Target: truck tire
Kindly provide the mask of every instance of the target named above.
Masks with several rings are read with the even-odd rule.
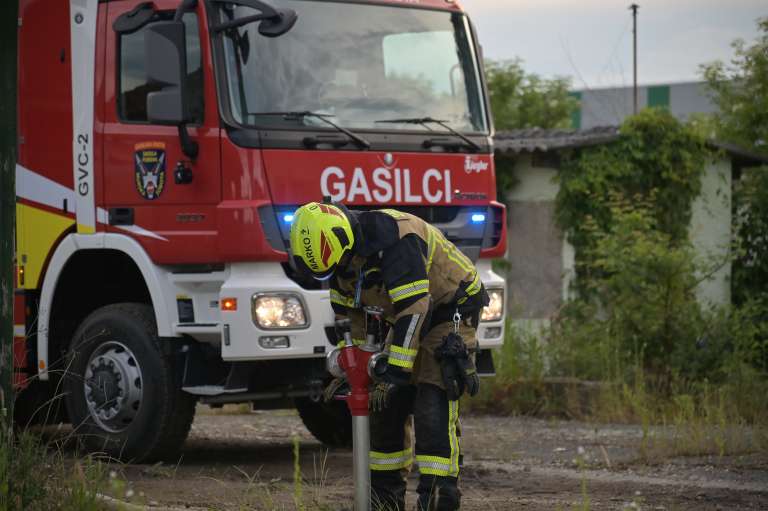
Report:
[[[114,458],[132,462],[149,462],[157,460],[174,460],[187,437],[195,412],[196,398],[182,391],[178,371],[169,352],[161,349],[152,307],[134,302],[103,306],[90,314],[80,325],[73,336],[67,353],[64,380],[65,402],[74,433],[88,451],[104,453]]]
[[[352,447],[352,426],[351,415],[345,402],[337,401],[328,403],[320,402],[314,402],[308,398],[295,398],[295,405],[304,424],[316,439],[329,447]]]

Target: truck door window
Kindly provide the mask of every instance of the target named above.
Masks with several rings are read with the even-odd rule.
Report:
[[[121,120],[129,122],[147,122],[146,102],[148,93],[159,90],[159,87],[147,83],[144,42],[145,31],[151,22],[133,33],[120,35],[118,43],[119,62],[118,91],[118,114]],[[185,25],[187,61],[187,88],[195,125],[203,122],[203,81],[198,20],[195,13],[185,13],[182,19]],[[163,20],[172,18],[173,12],[157,13],[153,21]]]

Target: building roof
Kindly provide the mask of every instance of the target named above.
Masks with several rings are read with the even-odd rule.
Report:
[[[494,137],[494,142],[496,150],[503,153],[508,152],[515,153],[539,151],[546,151],[602,144],[614,141],[619,138],[619,128],[615,126],[605,126],[581,130],[559,129],[544,129],[538,128],[503,131],[497,132]]]
[[[502,154],[508,153],[517,154],[525,152],[531,153],[537,151],[543,152],[597,145],[613,142],[619,138],[619,126],[602,126],[583,130],[559,129],[544,129],[538,128],[503,131],[497,132],[494,137],[495,150]],[[709,145],[716,149],[722,150],[730,156],[736,166],[741,167],[748,167],[768,164],[768,156],[751,151],[730,143],[710,139]]]

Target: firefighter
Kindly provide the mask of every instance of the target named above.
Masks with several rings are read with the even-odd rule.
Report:
[[[471,396],[478,392],[479,381],[473,362],[479,313],[489,300],[473,263],[434,227],[413,215],[389,209],[361,212],[349,211],[343,205],[312,203],[300,207],[295,213],[290,235],[292,259],[298,270],[320,280],[329,280],[332,306],[338,319],[351,318],[353,338],[362,343],[365,337],[363,306],[381,306],[390,326],[386,342],[387,362],[377,370],[379,382],[372,393],[370,464],[373,508],[403,510],[405,506],[406,474],[414,460],[407,425],[412,414],[415,432],[415,459],[420,469],[417,510],[459,510],[460,496],[458,480],[460,462],[459,437],[459,398],[466,390]]]

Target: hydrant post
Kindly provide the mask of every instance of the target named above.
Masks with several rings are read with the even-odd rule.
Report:
[[[370,443],[370,432],[369,417],[366,415],[352,416],[353,424],[353,467],[355,491],[354,507],[355,511],[370,511],[371,487],[369,463]]]
[[[362,349],[353,343],[350,328],[349,320],[337,321],[336,327],[346,341],[338,358],[338,363],[346,376],[350,386],[350,393],[344,398],[352,416],[353,426],[353,471],[355,490],[355,496],[354,501],[355,511],[370,511],[371,490],[369,464],[370,444],[370,435],[368,410],[369,394],[368,386],[372,382],[368,372],[368,364],[373,352]]]

